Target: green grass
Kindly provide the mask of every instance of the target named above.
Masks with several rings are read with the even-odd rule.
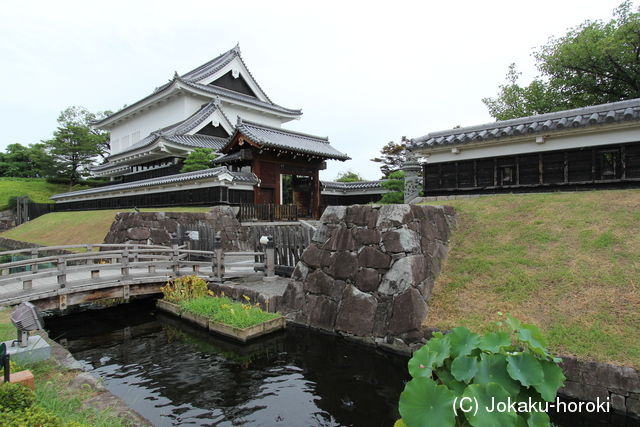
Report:
[[[449,253],[441,274],[436,283],[425,325],[446,329],[458,326],[465,326],[480,332],[497,319],[496,312],[508,312],[524,321],[538,325],[548,338],[555,353],[576,355],[583,360],[592,360],[640,368],[640,275],[640,190],[495,196],[446,201],[459,212],[457,228],[452,235]]]
[[[66,423],[73,422],[96,427],[127,426],[126,422],[108,411],[100,412],[92,408],[82,408],[82,402],[97,395],[96,391],[88,387],[82,387],[78,389],[68,389],[68,383],[78,374],[61,367],[50,360],[38,362],[19,367],[19,370],[28,369],[33,373],[35,380],[36,405],[53,414]],[[0,310],[0,341],[16,339],[16,330],[10,321],[11,309]]]
[[[0,210],[4,210],[8,208],[8,199],[13,196],[23,196],[28,195],[30,200],[37,203],[51,203],[50,197],[56,194],[68,192],[69,188],[67,185],[47,183],[44,178],[37,179],[35,178],[0,178]]]
[[[134,210],[103,210],[72,212],[57,212],[44,215],[13,229],[3,232],[0,236],[16,240],[52,246],[92,243],[102,243],[111,226],[118,212]],[[207,212],[210,208],[192,208],[173,207],[160,209],[156,208],[140,209],[144,211],[154,212],[161,210],[169,212]]]
[[[235,302],[226,297],[205,297],[179,302],[181,309],[190,313],[204,316],[214,321],[238,328],[246,328],[252,326],[277,318],[281,314],[267,312],[262,310],[255,305],[251,305],[248,297],[245,297],[246,303]]]

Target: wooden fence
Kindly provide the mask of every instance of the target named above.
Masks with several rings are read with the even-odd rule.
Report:
[[[237,217],[240,222],[257,221],[298,221],[298,210],[296,205],[286,205],[264,204],[257,205],[253,204],[241,204]]]
[[[301,225],[290,226],[284,225],[277,226],[269,225],[254,225],[250,227],[250,244],[254,251],[264,250],[264,246],[259,243],[262,236],[273,236],[273,240],[275,245],[275,264],[277,274],[283,274],[290,275],[295,267],[305,249],[310,245],[314,231],[312,228]]]

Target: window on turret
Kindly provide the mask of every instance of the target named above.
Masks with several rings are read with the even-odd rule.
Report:
[[[224,75],[216,80],[210,83],[209,85],[223,88],[237,92],[257,98],[255,94],[251,88],[241,75],[236,78],[234,78],[231,71],[230,71]]]

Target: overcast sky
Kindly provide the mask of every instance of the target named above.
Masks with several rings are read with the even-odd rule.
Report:
[[[509,64],[515,62],[525,85],[537,75],[532,50],[545,44],[550,36],[560,36],[586,20],[609,19],[622,0],[541,0],[530,2],[509,0],[407,1],[253,1],[90,1],[33,1],[4,3],[0,17],[0,113],[3,135],[0,141],[0,151],[10,143],[32,144],[51,137],[60,111],[72,105],[83,106],[92,111],[115,110],[139,100],[172,78],[175,71],[182,75],[240,43],[242,56],[251,73],[272,101],[285,107],[303,110],[302,120],[287,123],[283,127],[328,138],[333,146],[354,159],[343,163],[332,160],[320,179],[333,180],[339,172],[350,169],[371,180],[380,178],[379,165],[370,161],[387,142],[460,126],[477,125],[493,121],[480,99],[497,95],[499,85],[504,83]]]

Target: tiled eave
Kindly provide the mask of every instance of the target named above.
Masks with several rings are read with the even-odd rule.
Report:
[[[113,197],[121,195],[128,195],[143,192],[164,191],[168,188],[175,187],[196,187],[204,183],[219,182],[225,181],[229,183],[233,186],[242,185],[251,187],[258,182],[252,174],[231,172],[225,166],[210,169],[132,182],[65,193],[55,195],[50,198],[56,202],[71,201],[75,201],[83,199],[101,197]]]
[[[640,98],[618,102],[515,119],[462,128],[429,133],[424,136],[412,139],[408,148],[416,153],[427,154],[433,152],[452,150],[460,146],[466,145],[478,148],[492,143],[533,140],[550,136],[566,136],[598,132],[610,126],[636,125],[640,118]]]
[[[322,160],[331,159],[344,161],[351,158],[347,155],[338,151],[330,145],[328,139],[302,133],[285,130],[242,120],[239,119],[236,129],[236,133],[222,150],[224,152],[228,149],[235,139],[235,136],[240,133],[258,145],[263,149],[272,149],[282,153],[299,154],[317,158]]]

